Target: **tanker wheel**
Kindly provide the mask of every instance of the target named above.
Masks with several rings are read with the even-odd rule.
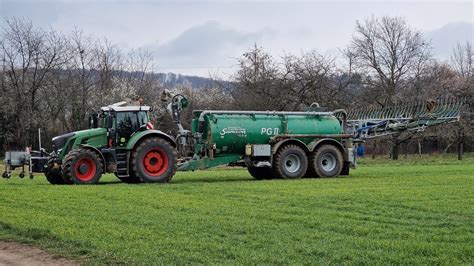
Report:
[[[45,175],[47,180],[50,184],[57,185],[62,184],[66,184],[66,182],[63,178],[61,172],[60,167],[56,168],[54,168],[55,162],[54,164],[54,159],[49,159],[47,163],[47,168],[45,172]]]
[[[63,160],[62,167],[62,173],[65,180],[71,182],[75,184],[97,184],[101,178],[102,172],[102,163],[100,159],[95,152],[85,149],[79,149],[71,151],[67,154]]]
[[[154,182],[165,183],[170,181],[175,174],[177,162],[177,151],[171,146],[169,142],[157,137],[153,137],[146,139],[138,145],[136,149],[132,153],[131,168],[130,175],[140,177],[143,182]]]
[[[252,177],[258,180],[271,179],[273,178],[273,175],[272,168],[268,167],[247,167],[248,171]]]
[[[278,150],[274,158],[273,165],[273,171],[277,177],[287,179],[295,179],[300,178],[304,176],[307,170],[308,166],[308,159],[304,150],[298,146],[294,145],[286,145]]]
[[[343,168],[343,158],[342,154],[338,148],[332,145],[322,145],[314,152],[311,158],[311,166],[316,174],[320,177],[333,177],[338,176],[341,172]]]

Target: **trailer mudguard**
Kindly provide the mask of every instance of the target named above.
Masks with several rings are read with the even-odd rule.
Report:
[[[133,134],[127,144],[126,148],[130,150],[132,150],[139,141],[145,137],[150,137],[154,136],[162,138],[170,142],[172,146],[176,148],[176,142],[172,137],[165,133],[159,130],[145,130],[143,131],[139,131]]]
[[[287,139],[280,141],[272,146],[272,154],[275,154],[282,145],[290,144],[294,144],[298,146],[299,146],[305,150],[305,152],[310,152],[307,145],[302,141],[298,139],[297,139],[289,138],[291,139]]]

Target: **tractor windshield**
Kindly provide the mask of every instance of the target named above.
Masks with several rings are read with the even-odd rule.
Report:
[[[99,119],[99,127],[110,127],[115,128],[119,130],[129,130],[134,131],[140,128],[140,127],[148,122],[148,116],[146,111],[128,111],[126,112],[116,112],[115,118],[109,115],[109,112],[104,112],[102,116],[103,119]]]
[[[138,129],[143,125],[147,123],[148,121],[147,113],[144,111],[131,111],[129,112],[117,112],[116,115],[116,128],[119,130],[130,130],[134,131]]]

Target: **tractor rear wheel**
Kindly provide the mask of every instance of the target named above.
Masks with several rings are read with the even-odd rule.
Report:
[[[175,174],[177,162],[177,154],[176,149],[173,148],[169,142],[158,137],[154,137],[146,139],[139,144],[136,149],[132,152],[131,167],[130,175],[138,177],[145,182],[154,182],[165,183],[170,181]]]
[[[295,179],[300,178],[304,176],[307,170],[308,166],[308,160],[307,156],[305,152],[301,147],[294,145],[286,145],[278,150],[278,151],[275,155],[273,163],[273,170],[276,176],[280,178],[289,179]]]
[[[320,177],[333,177],[337,176],[341,173],[343,166],[343,157],[341,152],[338,148],[333,145],[322,145],[314,152],[311,158],[311,166],[316,174]]]
[[[61,172],[60,167],[56,167],[55,169],[55,164],[54,159],[50,158],[47,163],[47,167],[45,173],[46,178],[49,183],[54,185],[59,184],[66,184],[66,182],[63,178]]]
[[[67,183],[69,180],[76,184],[96,184],[99,182],[102,172],[103,167],[100,159],[95,152],[85,149],[80,149],[71,151],[67,154],[63,160],[62,167],[62,174]]]
[[[247,169],[252,177],[258,180],[271,179],[273,178],[273,175],[272,168],[268,167],[253,167],[249,166]]]

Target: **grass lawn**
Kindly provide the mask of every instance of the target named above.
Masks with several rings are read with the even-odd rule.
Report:
[[[444,264],[474,264],[474,154],[470,154],[461,162],[452,157],[409,158],[393,163],[389,161],[365,159],[350,176],[328,179],[281,180],[254,181],[246,170],[232,169],[178,173],[169,185],[150,184],[130,185],[117,182],[115,177],[108,175],[97,186],[50,186],[41,175],[32,180],[14,178],[0,181],[0,239],[26,242],[47,248],[55,253],[89,263],[132,263],[136,264],[165,263],[252,263],[283,264],[291,263]]]

